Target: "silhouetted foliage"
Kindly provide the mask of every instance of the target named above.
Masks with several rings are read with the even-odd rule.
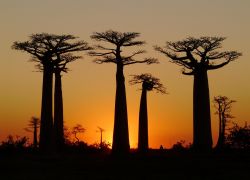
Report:
[[[80,140],[77,136],[77,134],[83,133],[87,130],[81,126],[83,125],[78,124],[77,125],[73,127],[71,132],[74,136],[77,141],[75,142],[80,143]]]
[[[102,144],[98,143],[95,143],[92,145],[89,146],[93,148],[91,149],[96,149],[97,151],[98,153],[98,151],[101,152],[109,152],[111,149],[111,144],[109,142],[103,141],[102,140]]]
[[[179,140],[181,141],[177,141],[174,145],[173,143],[172,150],[180,152],[182,152],[188,149],[187,148],[184,144],[185,144],[185,141],[183,140]]]
[[[25,137],[22,137],[18,136],[14,137],[11,135],[10,134],[4,142],[3,140],[0,147],[0,151],[6,153],[12,153],[23,152],[24,150],[28,145],[28,138],[24,136]]]
[[[154,77],[150,74],[142,74],[140,75],[133,75],[133,79],[130,80],[130,84],[134,85],[135,84],[142,84],[142,91],[140,103],[139,119],[139,123],[138,142],[138,151],[140,152],[144,152],[148,151],[149,146],[148,143],[148,122],[147,103],[147,91],[151,91],[154,90],[163,94],[167,93],[165,87],[161,84],[159,79],[155,77]]]
[[[234,122],[234,126],[229,130],[229,134],[227,136],[226,141],[229,146],[233,149],[239,149],[246,150],[250,150],[250,126],[246,124],[244,125],[246,126],[241,127],[235,123]]]
[[[34,117],[31,117],[30,122],[29,120],[28,127],[24,129],[27,130],[25,131],[32,132],[33,134],[33,147],[36,148],[38,147],[38,128],[40,128],[40,119],[36,117],[32,116]]]
[[[18,50],[26,52],[32,55],[32,61],[37,62],[37,67],[43,71],[43,79],[42,102],[41,115],[40,138],[40,148],[44,151],[51,151],[54,143],[53,140],[54,133],[53,132],[52,101],[52,89],[54,68],[60,65],[64,66],[65,70],[65,62],[72,61],[79,58],[78,56],[74,56],[70,53],[72,52],[88,50],[89,48],[88,44],[84,41],[79,41],[73,42],[77,37],[70,35],[59,35],[44,33],[39,34],[32,34],[29,41],[21,42],[14,42],[12,48]],[[60,129],[56,134],[62,139],[63,134],[63,130],[62,113],[62,99],[57,103],[60,108],[55,107],[56,117],[56,121],[55,125]],[[57,123],[57,118],[58,114],[60,118],[59,123]]]
[[[170,62],[174,63],[183,67],[182,73],[185,75],[194,75],[193,104],[193,120],[194,126],[193,145],[195,150],[202,151],[206,151],[211,149],[212,147],[211,120],[210,113],[209,89],[207,71],[217,69],[222,67],[233,61],[243,54],[236,51],[224,51],[220,52],[217,50],[221,48],[221,43],[226,39],[223,37],[202,37],[198,38],[190,37],[181,41],[171,42],[166,42],[166,46],[162,48],[157,45],[154,49],[164,54],[169,58],[170,58]]]
[[[114,126],[113,139],[112,150],[113,154],[124,154],[128,153],[130,148],[129,141],[128,123],[127,114],[126,92],[125,89],[125,80],[123,72],[123,68],[128,65],[142,63],[150,64],[159,62],[154,58],[145,58],[140,60],[136,59],[137,56],[146,52],[146,51],[142,50],[138,50],[134,52],[130,55],[125,55],[121,52],[123,52],[123,48],[130,47],[141,46],[145,44],[145,41],[134,40],[139,37],[140,34],[135,32],[125,32],[123,33],[111,30],[103,32],[94,32],[91,37],[92,39],[97,41],[102,42],[109,44],[104,46],[100,44],[95,46],[95,50],[90,52],[89,54],[98,58],[94,61],[99,64],[106,63],[112,63],[116,64],[116,87],[115,110]]]
[[[219,132],[218,141],[216,147],[218,149],[222,149],[225,145],[226,132],[226,128],[230,119],[235,118],[231,115],[232,103],[237,102],[234,100],[230,100],[228,97],[224,96],[215,96],[213,102],[214,102],[214,106],[216,109],[215,115],[216,114],[217,114],[219,118]]]

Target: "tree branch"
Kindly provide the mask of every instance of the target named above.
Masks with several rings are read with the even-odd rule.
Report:
[[[154,58],[144,58],[146,59],[139,61],[141,60],[137,60],[131,59],[127,60],[124,62],[123,63],[124,66],[133,64],[144,63],[148,64],[148,65],[152,64],[156,63],[155,64],[159,63],[158,59]]]

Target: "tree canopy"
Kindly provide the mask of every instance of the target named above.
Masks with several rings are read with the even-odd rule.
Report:
[[[70,52],[75,52],[79,51],[90,50],[91,48],[86,41],[73,41],[79,38],[72,35],[59,35],[44,33],[40,33],[42,34],[33,34],[29,37],[30,41],[20,42],[14,42],[12,48],[14,49],[23,51],[27,52],[32,55],[32,61],[38,62],[42,64],[50,62],[57,63],[58,63],[62,62],[58,60],[59,55],[63,55],[59,58],[65,62],[72,61],[76,59],[81,58],[81,56],[75,56]],[[41,68],[40,64],[38,67]]]
[[[125,32],[123,33],[111,30],[107,30],[109,31],[101,32],[95,32],[90,36],[93,40],[105,42],[114,45],[111,47],[100,45],[100,44],[95,46],[95,50],[88,53],[92,56],[94,56],[98,58],[94,61],[99,64],[106,63],[116,63],[114,64],[120,63],[125,66],[126,65],[134,64],[139,63],[144,63],[148,64],[157,63],[157,59],[153,58],[145,58],[140,60],[135,58],[138,55],[146,53],[146,51],[144,50],[138,50],[134,52],[133,52],[129,55],[121,55],[122,51],[122,47],[141,46],[145,44],[145,42],[136,40],[134,39],[140,36],[140,33],[132,32]]]
[[[147,91],[156,90],[156,92],[159,92],[165,94],[166,92],[166,88],[162,85],[164,84],[160,83],[160,79],[155,77],[148,73],[144,73],[146,74],[136,75],[132,75],[133,78],[129,81],[131,85],[138,84],[142,83],[144,88],[146,88]]]
[[[183,70],[183,74],[188,75],[193,75],[196,68],[201,65],[206,69],[209,70],[217,69],[222,67],[241,56],[243,54],[236,51],[218,51],[221,47],[222,42],[227,38],[223,37],[208,37],[204,36],[199,38],[189,37],[181,41],[171,42],[173,41],[167,41],[165,47],[154,46],[156,50],[164,54],[171,59],[171,62],[184,67]]]

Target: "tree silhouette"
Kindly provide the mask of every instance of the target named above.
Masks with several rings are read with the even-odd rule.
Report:
[[[219,118],[219,133],[218,140],[216,146],[217,149],[222,149],[225,145],[226,134],[225,133],[226,127],[230,119],[235,118],[231,115],[232,103],[237,102],[234,100],[230,100],[228,97],[224,96],[215,96],[213,102],[214,102],[214,106],[216,109],[215,115],[216,114],[218,114]]]
[[[106,130],[102,129],[104,128],[98,127],[97,126],[98,130],[97,132],[100,132],[100,149],[102,149],[103,145],[102,137],[102,133]]]
[[[140,46],[146,43],[143,41],[134,40],[141,34],[134,32],[125,32],[123,33],[111,30],[103,32],[94,32],[91,37],[93,39],[97,41],[101,41],[112,45],[110,46],[97,45],[95,51],[90,52],[90,55],[98,58],[94,61],[99,64],[106,63],[112,63],[116,64],[116,91],[115,106],[114,129],[113,133],[112,154],[124,154],[128,153],[130,148],[129,141],[128,123],[127,112],[126,94],[125,87],[125,80],[123,72],[124,66],[141,63],[151,64],[157,62],[157,60],[153,58],[147,58],[140,60],[135,59],[136,56],[146,52],[142,50],[138,50],[127,56],[123,55],[122,52],[123,48],[129,47]]]
[[[29,127],[25,128],[26,131],[34,133],[33,134],[33,147],[36,148],[38,147],[38,129],[40,126],[40,119],[36,117],[33,116],[29,121],[28,126]]]
[[[81,58],[81,56],[75,56],[70,53],[60,55],[60,53],[57,53],[57,57],[54,64],[55,83],[54,98],[54,131],[56,147],[57,150],[61,150],[63,147],[65,142],[64,133],[64,126],[63,121],[64,123],[63,114],[63,105],[62,86],[62,82],[61,77],[62,77],[61,73],[63,72],[67,73],[68,71],[67,64]],[[92,48],[86,45],[85,49],[83,50],[89,50]]]
[[[149,91],[156,90],[156,92],[159,92],[165,95],[166,91],[163,85],[161,84],[159,79],[155,77],[154,77],[150,74],[142,74],[140,75],[133,75],[133,79],[131,81],[130,79],[130,84],[134,85],[135,84],[142,84],[142,91],[140,103],[139,121],[139,125],[138,144],[138,151],[141,152],[146,152],[148,149],[148,122],[147,103],[147,92]]]
[[[87,130],[81,126],[83,125],[78,124],[72,128],[72,133],[76,139],[78,144],[79,144],[80,141],[78,137],[77,138],[77,134],[82,133],[83,133]]]
[[[166,46],[163,48],[156,46],[155,49],[170,58],[170,61],[178,65],[183,66],[183,71],[181,72],[185,75],[194,75],[193,104],[193,121],[194,125],[193,136],[193,145],[195,150],[205,151],[211,149],[212,147],[211,121],[210,112],[209,89],[207,71],[209,70],[213,70],[221,68],[237,58],[242,55],[236,51],[224,51],[220,52],[217,50],[221,48],[221,43],[226,39],[223,37],[204,37],[196,38],[190,37],[181,41],[173,42],[166,42]]]
[[[51,151],[54,146],[53,134],[53,128],[52,105],[52,91],[53,79],[54,67],[57,62],[56,60],[58,56],[58,54],[61,55],[77,51],[84,51],[88,46],[85,41],[79,41],[73,42],[77,37],[70,35],[57,35],[45,33],[39,34],[32,34],[29,41],[21,42],[14,42],[12,48],[18,50],[22,51],[27,52],[32,55],[32,61],[38,62],[37,67],[43,71],[43,76],[42,99],[41,116],[40,137],[39,146],[42,151]]]
[[[242,149],[249,150],[250,148],[250,126],[245,123],[245,125],[241,127],[235,123],[234,122],[234,126],[231,128],[227,137],[227,143],[232,147],[230,148],[237,149]]]

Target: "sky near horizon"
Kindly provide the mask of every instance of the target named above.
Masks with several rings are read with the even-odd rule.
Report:
[[[44,0],[0,0],[0,80],[1,84],[0,91],[0,142],[10,134],[15,135],[32,135],[24,131],[28,121],[33,116],[40,117],[41,99],[42,73],[36,72],[33,63],[29,61],[31,55],[10,49],[14,41],[23,41],[28,40],[28,36],[33,33],[73,34],[91,45],[97,44],[89,38],[93,32],[101,32],[111,29],[123,32],[132,31],[141,33],[140,40],[144,40],[148,43],[143,47],[147,52],[144,57],[157,57],[161,64],[149,65],[133,65],[125,67],[125,72],[129,123],[130,143],[131,147],[137,147],[138,120],[140,96],[139,86],[130,86],[128,82],[131,74],[150,73],[159,78],[166,87],[169,94],[163,95],[153,92],[148,93],[149,133],[149,146],[157,149],[161,144],[167,147],[180,140],[192,143],[192,94],[193,80],[191,76],[185,76],[181,74],[181,67],[169,62],[167,57],[153,50],[154,45],[164,46],[165,41],[178,41],[190,36],[198,37],[203,36],[222,36],[227,38],[222,45],[224,50],[236,50],[243,53],[243,56],[221,69],[209,71],[210,98],[212,103],[213,96],[224,95],[237,101],[233,106],[232,112],[235,117],[234,121],[242,125],[246,122],[250,123],[250,113],[249,109],[250,95],[250,0],[244,0],[130,0]],[[94,58],[82,53],[84,58],[69,65],[71,71],[63,75],[64,121],[68,128],[80,123],[86,130],[81,139],[91,144],[100,140],[97,132],[97,125],[105,129],[103,137],[106,141],[112,142],[115,93],[115,65],[111,64],[98,65],[92,62]],[[215,145],[218,131],[218,118],[214,115],[215,111],[211,102],[212,125]]]

